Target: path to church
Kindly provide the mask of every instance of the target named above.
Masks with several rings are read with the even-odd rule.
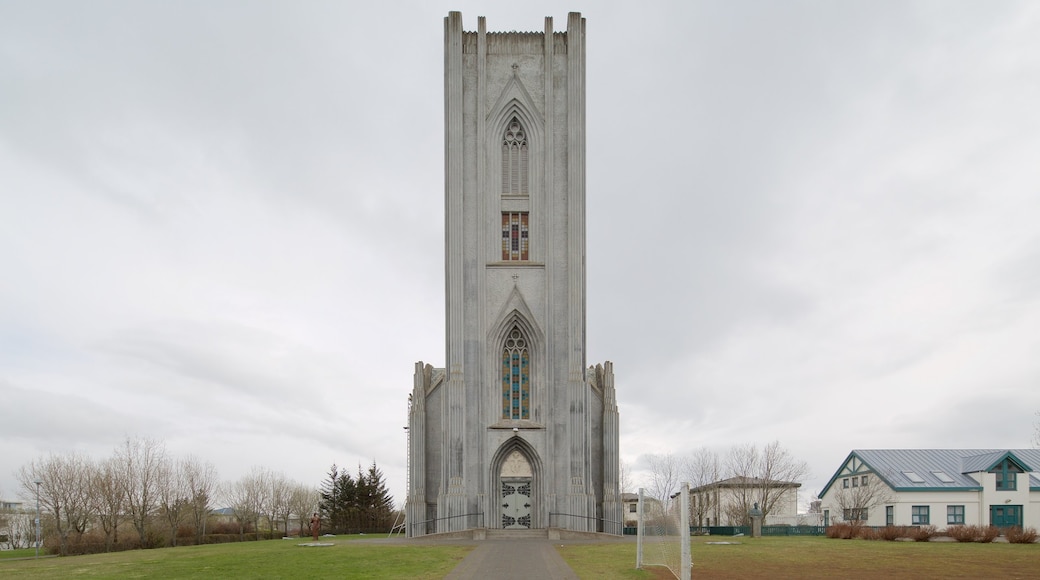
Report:
[[[598,540],[551,540],[544,538],[469,540],[429,540],[433,543],[476,546],[445,578],[445,580],[468,580],[472,579],[487,580],[578,580],[577,576],[558,553],[557,546],[569,544],[618,543],[634,541],[634,537],[629,537]],[[428,540],[396,539],[367,539],[366,542],[411,545]]]
[[[577,580],[577,576],[558,553],[552,541],[543,538],[533,539],[488,540],[482,542],[460,562],[453,571],[446,576],[445,580],[495,579],[500,580],[560,579]]]

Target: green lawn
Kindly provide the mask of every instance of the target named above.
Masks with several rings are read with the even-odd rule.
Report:
[[[30,548],[28,549],[4,550],[0,550],[0,560],[16,558],[31,558],[35,556],[36,552],[35,548]]]
[[[785,537],[745,538],[697,537],[691,542],[694,579],[739,579],[752,578],[789,579],[884,579],[907,578],[923,579],[944,578],[1040,578],[1040,544],[1025,545],[1000,543],[982,544],[896,542],[828,539],[821,537]],[[580,578],[654,578],[652,574],[641,574],[633,571],[636,547],[634,542],[620,545],[570,545],[557,548]],[[737,541],[738,545],[708,545],[708,541]]]
[[[94,578],[221,578],[310,579],[333,578],[370,579],[442,579],[473,548],[465,546],[433,546],[426,544],[396,545],[381,545],[357,540],[359,536],[339,536],[334,538],[322,538],[323,542],[335,543],[330,547],[302,547],[298,545],[310,539],[277,540],[145,550],[93,555],[18,561],[0,560],[0,578],[37,578],[41,579]]]
[[[434,545],[426,543],[384,544],[359,540],[358,535],[323,539],[336,544],[331,547],[299,547],[304,540],[278,540],[139,551],[35,560],[0,559],[0,578],[255,578],[442,579],[473,547]],[[800,537],[733,538],[699,537],[692,541],[695,579],[804,579],[995,578],[1040,578],[1040,545],[888,542]],[[635,570],[635,541],[622,543],[557,545],[557,549],[581,579],[650,579],[664,577],[659,569]],[[708,545],[706,541],[739,541],[738,545]]]

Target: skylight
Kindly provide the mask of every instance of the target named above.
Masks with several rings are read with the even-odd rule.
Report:
[[[915,472],[911,471],[905,471],[901,473],[903,473],[911,482],[916,483],[925,483],[925,480]]]
[[[946,473],[942,471],[932,471],[932,474],[936,476],[941,482],[946,483],[954,483],[953,478]]]

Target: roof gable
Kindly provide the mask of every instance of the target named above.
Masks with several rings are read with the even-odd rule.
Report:
[[[986,471],[992,471],[1006,459],[1014,463],[1024,472],[1036,471],[1020,458],[1011,450],[1001,452],[999,451],[986,453],[966,458],[963,463],[965,469],[964,473]]]

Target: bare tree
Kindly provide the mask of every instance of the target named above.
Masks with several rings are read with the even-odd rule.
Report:
[[[663,506],[669,505],[669,499],[678,490],[680,477],[683,471],[683,459],[672,454],[659,455],[655,454],[646,456],[650,472],[648,490],[651,496],[661,502]]]
[[[757,447],[753,444],[748,443],[732,447],[725,459],[725,469],[727,474],[726,491],[727,496],[722,511],[731,525],[749,525],[749,512],[755,500],[755,494],[756,474],[759,469],[759,453]]]
[[[762,453],[759,474],[759,478],[768,483],[759,490],[758,502],[764,518],[774,511],[778,504],[792,489],[788,484],[800,484],[809,474],[809,468],[807,463],[792,456],[788,450],[782,447],[779,441],[773,441],[764,448]]]
[[[633,487],[631,469],[627,462],[623,461],[619,461],[619,493],[633,493],[632,485]]]
[[[318,506],[320,499],[320,493],[315,489],[301,484],[297,484],[293,486],[290,498],[290,512],[297,516],[300,530],[302,535],[305,524],[312,513],[318,511]]]
[[[168,531],[168,546],[177,546],[177,533],[181,523],[186,519],[190,510],[189,493],[182,462],[177,461],[165,456],[158,465],[156,481],[156,492],[158,511]]]
[[[757,504],[764,518],[776,509],[778,505],[793,488],[792,484],[799,484],[809,473],[808,464],[795,458],[775,440],[760,450],[753,444],[736,445],[731,449],[725,460],[725,468],[729,477],[726,486],[728,497],[724,511],[729,520],[738,525],[749,525],[749,511]]]
[[[125,485],[120,480],[123,474],[114,458],[110,458],[95,465],[91,471],[89,491],[91,496],[93,509],[97,515],[100,526],[105,535],[106,552],[111,551],[118,539],[118,527],[123,514],[124,493]]]
[[[841,519],[856,525],[863,524],[869,517],[870,512],[883,505],[894,503],[894,494],[890,487],[876,474],[857,474],[845,479],[853,483],[842,482],[842,487],[837,488],[833,495],[834,503],[841,511]]]
[[[240,538],[244,540],[244,535],[247,524],[252,524],[259,540],[259,522],[261,517],[266,515],[270,501],[270,483],[271,477],[270,472],[263,468],[254,467],[250,473],[244,476],[237,481],[225,487],[224,495],[229,504],[240,527]]]
[[[124,507],[139,536],[140,547],[147,547],[146,528],[149,518],[155,513],[157,506],[157,490],[160,466],[166,458],[165,445],[159,441],[145,438],[127,438],[122,446],[116,450],[115,458],[120,472],[119,482],[122,486],[125,500]]]
[[[0,511],[0,549],[19,549],[33,547],[35,540],[34,511],[5,509]]]
[[[215,467],[209,462],[204,463],[194,456],[187,456],[181,464],[189,502],[189,517],[194,527],[196,544],[201,544],[206,531],[206,525],[210,510],[210,504],[218,484],[218,476]]]
[[[686,462],[683,478],[689,482],[692,489],[690,505],[691,522],[698,526],[702,526],[707,519],[713,517],[717,523],[719,516],[718,509],[719,503],[719,489],[718,484],[721,478],[722,467],[718,453],[703,446],[695,451]]]
[[[16,475],[24,499],[36,498],[38,490],[41,508],[46,510],[54,519],[55,528],[58,534],[60,553],[65,556],[68,552],[68,541],[71,533],[82,535],[89,524],[91,513],[91,501],[87,491],[89,487],[90,461],[74,453],[60,455],[52,455],[45,459],[35,460],[29,464],[20,468]],[[36,481],[42,482],[37,487]]]
[[[274,528],[274,521],[279,522],[282,526],[283,535],[289,535],[289,521],[292,511],[292,493],[295,486],[294,482],[290,481],[284,474],[277,473],[271,474],[270,487],[269,518],[271,521],[271,527]]]

